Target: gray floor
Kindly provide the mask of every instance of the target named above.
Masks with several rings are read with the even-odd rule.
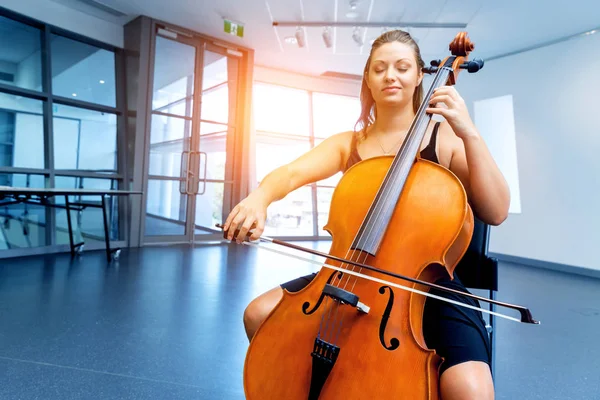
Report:
[[[74,260],[67,255],[0,260],[0,399],[243,399],[242,370],[247,343],[241,321],[244,308],[253,297],[281,282],[312,271],[313,266],[237,244],[201,247],[160,247],[124,251],[118,264],[107,265],[103,252],[89,252]],[[496,399],[600,399],[600,345],[597,338],[600,327],[600,280],[502,262],[500,268],[500,289],[497,299],[527,306],[542,324],[536,327],[497,318],[496,326]]]

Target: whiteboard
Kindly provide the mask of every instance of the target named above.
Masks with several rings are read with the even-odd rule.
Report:
[[[510,190],[511,198],[509,213],[521,214],[521,208],[518,169],[515,126],[513,108],[513,99],[512,94],[498,97],[476,101],[474,103],[474,122],[488,147],[495,161],[508,183]]]

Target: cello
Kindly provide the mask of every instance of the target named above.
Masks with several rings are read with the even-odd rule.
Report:
[[[445,276],[452,277],[454,269],[468,248],[474,227],[474,217],[464,188],[458,178],[446,168],[418,157],[419,148],[431,118],[425,111],[434,90],[441,86],[455,84],[461,68],[475,73],[484,65],[481,60],[468,61],[468,56],[474,47],[465,32],[460,32],[449,46],[452,55],[426,68],[424,72],[436,74],[413,120],[401,147],[395,156],[380,156],[364,160],[354,165],[345,172],[333,193],[328,221],[324,228],[333,237],[329,254],[321,253],[276,240],[262,239],[324,257],[326,261],[313,280],[302,290],[292,293],[285,291],[282,298],[255,333],[248,348],[244,368],[244,388],[247,399],[323,400],[327,399],[439,399],[439,370],[442,358],[426,346],[422,330],[422,317],[428,289],[434,287],[451,292],[457,292],[432,283]],[[535,323],[528,309],[458,292],[464,296],[472,297],[519,310],[522,322]]]

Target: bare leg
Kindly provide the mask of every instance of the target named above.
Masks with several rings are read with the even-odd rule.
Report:
[[[441,396],[443,400],[494,400],[494,385],[489,367],[486,363],[478,361],[470,361],[455,365],[447,369],[442,375],[440,379]]]
[[[243,318],[245,329],[249,340],[251,340],[257,330],[272,310],[277,304],[283,296],[283,289],[278,286],[264,293],[251,301],[245,310]]]

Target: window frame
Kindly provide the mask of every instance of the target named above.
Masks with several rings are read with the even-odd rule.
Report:
[[[0,82],[0,93],[43,101],[44,168],[25,168],[9,166],[0,166],[0,174],[44,175],[46,187],[51,188],[55,187],[55,177],[66,176],[80,178],[95,178],[115,180],[118,189],[125,189],[129,180],[126,162],[126,99],[124,55],[123,49],[83,35],[75,33],[4,8],[0,6],[0,16],[4,17],[34,28],[39,29],[40,35],[42,91],[27,89]],[[55,104],[93,111],[114,114],[116,118],[117,150],[117,166],[115,171],[54,169],[53,107]],[[51,63],[52,55],[50,38],[57,35],[114,53],[114,61],[116,106],[112,107],[53,94]],[[61,250],[56,242],[56,221],[53,208],[46,208],[46,246],[5,251],[1,258],[30,254],[55,252]],[[127,213],[127,203],[119,198],[119,219],[118,223],[119,239],[113,243],[117,246],[126,246],[128,233],[127,221],[124,217]],[[99,249],[104,244],[99,243]]]
[[[258,142],[259,133],[262,134],[267,133],[283,140],[293,140],[306,139],[309,143],[309,149],[315,148],[315,142],[324,140],[325,138],[315,136],[315,129],[313,105],[315,93],[336,96],[353,98],[360,101],[359,95],[353,96],[346,94],[337,93],[332,91],[308,89],[286,84],[276,83],[261,79],[254,79],[253,86],[257,84],[281,87],[290,89],[301,90],[307,93],[308,95],[308,135],[304,136],[293,134],[278,132],[265,131],[256,129],[254,130],[255,142]],[[283,240],[331,240],[331,236],[325,231],[319,229],[318,189],[335,189],[335,186],[315,182],[304,186],[311,188],[312,209],[313,235],[283,236],[273,236]],[[260,184],[254,175],[253,178],[252,186]],[[256,171],[256,164],[254,168]],[[257,157],[254,157],[255,161]]]

